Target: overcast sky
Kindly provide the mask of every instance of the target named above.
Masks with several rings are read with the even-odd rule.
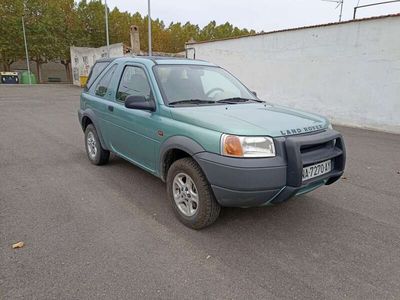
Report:
[[[279,29],[296,27],[308,25],[325,23],[337,21],[339,14],[339,8],[335,10],[336,4],[319,0],[151,0],[152,12],[152,18],[159,18],[165,21],[166,25],[173,21],[185,22],[188,21],[202,26],[206,25],[209,21],[214,20],[219,24],[227,21],[239,27],[253,28],[257,31],[269,31]],[[142,14],[147,14],[147,0],[106,0],[111,10],[116,6],[122,11],[127,11],[134,12],[138,11]],[[369,8],[360,9],[357,16],[359,18],[400,12],[400,2],[397,3]],[[348,20],[352,18],[353,11],[353,7],[356,6],[359,0],[344,0],[344,10],[343,19]],[[383,0],[360,0],[360,4],[365,4],[384,1]]]

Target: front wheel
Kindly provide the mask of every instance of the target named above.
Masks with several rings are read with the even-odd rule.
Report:
[[[218,218],[221,208],[217,202],[206,178],[199,166],[192,158],[184,158],[174,162],[169,169],[167,177],[167,193],[175,213],[180,221],[187,226],[194,229],[201,229],[210,225]]]

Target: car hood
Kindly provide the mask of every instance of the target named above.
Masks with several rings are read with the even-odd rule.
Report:
[[[223,105],[179,107],[175,107],[171,109],[172,117],[179,121],[224,133],[239,135],[264,135],[274,137],[299,134],[317,131],[328,128],[329,122],[326,118],[317,115],[288,108],[281,106],[257,103],[249,103],[247,104]]]

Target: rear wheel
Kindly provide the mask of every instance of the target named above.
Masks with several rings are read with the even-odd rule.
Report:
[[[103,165],[107,163],[109,159],[110,153],[110,152],[102,148],[97,132],[93,124],[89,124],[86,128],[85,133],[85,146],[88,158],[90,162],[96,165]]]
[[[169,169],[167,177],[167,193],[175,213],[180,221],[187,226],[194,229],[201,229],[210,225],[215,222],[219,215],[221,209],[215,198],[207,179],[198,165],[192,158],[184,158],[174,162]]]

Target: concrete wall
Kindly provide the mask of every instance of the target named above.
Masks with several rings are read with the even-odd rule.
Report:
[[[273,102],[325,115],[337,124],[368,128],[400,133],[400,16],[392,16],[331,25],[270,33],[258,36],[188,45],[195,48],[196,58],[210,61],[222,66],[232,72],[263,99]]]
[[[71,55],[71,64],[73,84],[80,86],[80,76],[88,76],[91,68],[96,60],[98,59],[107,57],[107,46],[97,48],[79,47],[70,47]],[[122,43],[119,43],[110,45],[110,57],[120,57],[124,55],[124,48]]]

